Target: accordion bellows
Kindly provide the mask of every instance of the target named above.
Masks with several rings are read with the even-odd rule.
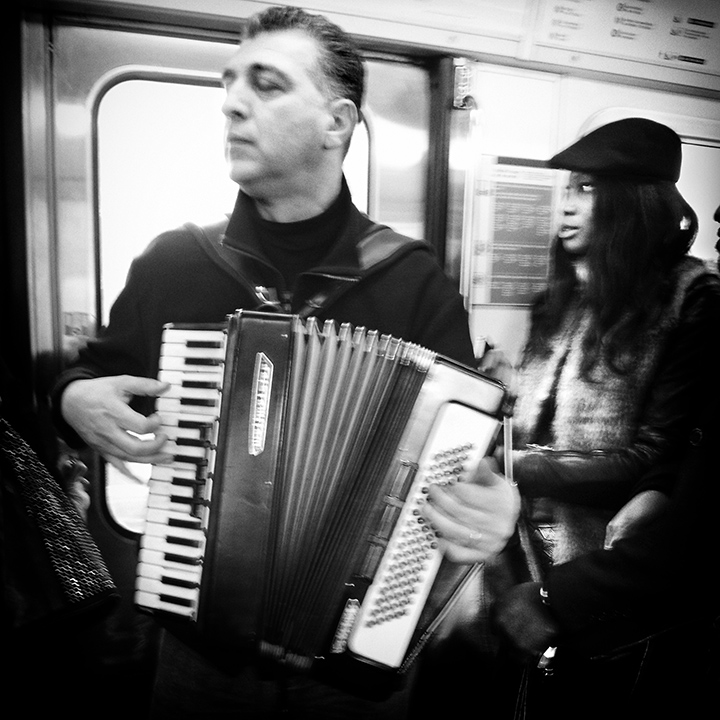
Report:
[[[259,655],[311,672],[324,665],[356,663],[396,674],[404,673],[474,568],[444,562],[431,529],[421,515],[428,484],[461,482],[470,476],[496,440],[506,394],[501,383],[414,344],[361,328],[279,314],[238,311],[223,326],[165,326],[159,378],[169,382],[172,389],[158,400],[158,411],[174,448],[174,463],[152,468],[146,529],[142,538],[135,601],[143,609],[187,618],[206,637],[221,646],[253,646]]]

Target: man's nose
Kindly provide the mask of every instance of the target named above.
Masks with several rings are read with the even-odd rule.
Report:
[[[249,108],[247,100],[247,96],[242,86],[242,83],[236,81],[231,85],[226,88],[226,95],[222,107],[223,114],[229,119],[242,119],[247,117],[249,112]]]

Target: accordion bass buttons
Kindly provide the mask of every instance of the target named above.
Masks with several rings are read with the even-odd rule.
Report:
[[[422,517],[422,508],[429,485],[455,483],[471,477],[497,428],[497,420],[468,406],[453,402],[443,406],[438,413],[424,447],[409,491],[372,583],[357,614],[347,647],[353,654],[395,669],[402,665],[420,616],[442,561],[434,530]]]

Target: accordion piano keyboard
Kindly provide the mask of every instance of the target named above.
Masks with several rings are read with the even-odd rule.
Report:
[[[166,329],[164,333],[159,378],[171,384],[171,389],[158,399],[157,408],[164,422],[160,430],[169,437],[169,450],[175,456],[171,465],[155,465],[149,482],[148,514],[140,551],[135,598],[138,605],[196,619],[208,520],[207,514],[212,488],[212,477],[219,419],[226,339],[225,331],[202,331]]]

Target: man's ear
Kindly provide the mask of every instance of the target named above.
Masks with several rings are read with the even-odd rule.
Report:
[[[358,122],[358,109],[350,99],[339,98],[332,101],[330,109],[331,111],[331,118],[326,135],[326,149],[347,146]]]

